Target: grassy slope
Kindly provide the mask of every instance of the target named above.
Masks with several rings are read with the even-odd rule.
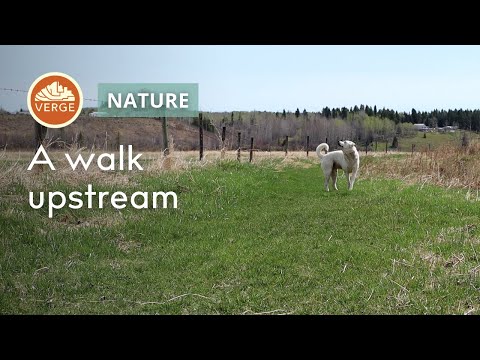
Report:
[[[340,191],[327,193],[322,190],[322,177],[317,166],[306,168],[282,168],[226,162],[210,168],[158,177],[136,177],[140,184],[135,189],[123,187],[125,192],[171,190],[179,195],[179,209],[138,210],[126,209],[120,214],[112,209],[60,211],[53,221],[46,219],[46,210],[31,210],[25,195],[21,200],[10,194],[27,194],[21,187],[0,190],[0,313],[171,313],[175,314],[210,313],[233,314],[258,312],[351,314],[374,313],[462,313],[473,308],[478,313],[480,280],[475,268],[480,262],[479,230],[472,224],[479,224],[478,204],[466,201],[463,192],[432,187],[406,186],[391,180],[360,180],[353,192],[346,192],[345,178],[339,178]],[[95,190],[122,190],[120,186],[108,188],[96,186]],[[49,190],[72,191],[77,189],[58,186]]]
[[[429,144],[432,150],[433,149],[445,144],[451,144],[460,145],[463,131],[457,131],[453,133],[426,133],[426,138],[423,137],[424,133],[419,132],[413,137],[409,137],[399,138],[399,151],[411,151],[412,147],[412,144],[415,144],[415,151],[421,151],[428,150]],[[467,131],[469,139],[473,141],[478,141],[480,137],[479,135],[473,132],[469,132]],[[379,144],[379,151],[381,148]],[[383,144],[383,150],[385,145]]]

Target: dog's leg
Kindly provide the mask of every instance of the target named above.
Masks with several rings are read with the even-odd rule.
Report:
[[[338,190],[337,185],[337,169],[334,169],[332,172],[332,176],[331,174],[334,189],[337,190]]]
[[[351,175],[351,177],[349,177],[349,190],[352,190],[356,179],[357,171],[354,171]]]
[[[325,179],[325,184],[324,182],[325,189],[328,193],[329,189],[329,180],[330,176],[326,176]]]
[[[325,170],[324,176],[325,174],[325,181],[324,183],[325,189],[328,193],[329,189],[329,182],[331,175],[331,169],[330,169],[326,171]]]
[[[346,175],[348,183],[348,190],[351,190],[352,189],[351,180],[351,173],[347,172],[346,171]]]

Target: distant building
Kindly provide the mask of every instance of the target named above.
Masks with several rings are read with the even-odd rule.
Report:
[[[430,129],[430,128],[424,124],[414,124],[414,128],[418,131],[423,131],[423,132],[431,130]]]
[[[437,131],[442,133],[449,132],[455,132],[458,128],[458,126],[446,126],[444,127],[437,127],[436,129]]]

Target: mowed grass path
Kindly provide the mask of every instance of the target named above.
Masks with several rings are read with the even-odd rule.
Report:
[[[95,191],[177,191],[179,202],[179,209],[136,210],[128,208],[119,212],[112,208],[100,210],[58,210],[54,219],[47,219],[46,209],[34,210],[28,206],[28,192],[20,186],[2,189],[0,211],[0,312],[4,314],[249,314],[253,313],[292,314],[401,314],[480,313],[480,286],[479,203],[466,201],[464,192],[433,187],[409,186],[393,180],[359,180],[353,192],[347,192],[345,177],[339,177],[339,191],[327,193],[322,188],[323,176],[318,166],[292,167],[279,166],[279,162],[259,165],[224,162],[203,169],[145,177],[140,173],[136,175],[137,186],[94,186]],[[72,191],[81,189],[59,185],[48,190]]]

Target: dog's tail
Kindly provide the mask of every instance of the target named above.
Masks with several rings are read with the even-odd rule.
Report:
[[[322,159],[329,150],[329,145],[326,143],[321,143],[321,144],[317,146],[316,150],[317,156],[318,156],[321,161]],[[325,150],[325,154],[322,153],[322,150]]]

